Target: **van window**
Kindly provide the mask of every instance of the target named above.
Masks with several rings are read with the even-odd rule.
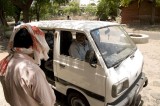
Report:
[[[47,77],[48,80],[48,78],[54,80],[54,73],[53,68],[54,70],[53,66],[52,62],[53,64],[53,57],[54,43],[54,34],[55,30],[49,30],[45,31],[47,30],[42,30],[45,34],[45,38],[47,43],[50,48],[49,52],[48,53],[49,59],[47,60],[41,60],[41,67],[40,65],[41,68],[44,72]]]
[[[70,46],[72,42],[72,33],[69,31],[61,31],[60,34],[60,53],[61,55],[65,55],[69,56],[69,52],[68,51]]]
[[[135,52],[137,48],[129,36],[127,36],[127,34],[121,26],[108,26],[110,27],[105,27],[93,30],[92,32],[91,30],[91,34],[101,54],[108,68],[115,66],[115,67],[119,65],[122,61]]]
[[[48,54],[50,59],[51,57],[53,60],[53,52],[54,48],[53,50],[54,46],[54,36],[53,31],[49,31],[45,33],[45,38],[48,45],[50,49]]]
[[[76,32],[75,38],[72,43],[69,49],[69,55],[74,58],[76,58],[80,60],[85,60],[85,56],[87,51],[92,49],[91,48],[91,47],[87,39],[85,34],[80,32]]]

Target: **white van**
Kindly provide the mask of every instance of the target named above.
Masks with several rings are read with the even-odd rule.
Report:
[[[41,66],[46,74],[48,80],[54,89],[67,96],[69,106],[130,106],[128,105],[137,106],[140,102],[141,97],[139,94],[143,87],[147,86],[148,79],[142,71],[143,69],[143,63],[144,63],[142,54],[123,28],[122,26],[116,23],[100,21],[91,21],[69,20],[55,20],[51,21],[47,21],[33,22],[29,24],[39,27],[46,33],[46,37],[47,41],[52,48],[50,52],[50,59],[46,62],[45,60]],[[87,51],[86,55],[84,60],[70,56],[68,51],[71,44],[76,38],[76,33],[81,33],[85,34],[86,38],[90,45],[91,45],[92,49]]]

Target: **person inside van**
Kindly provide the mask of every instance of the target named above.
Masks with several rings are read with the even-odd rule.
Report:
[[[87,42],[85,34],[81,33],[76,33],[76,40],[73,41],[69,49],[69,55],[75,58],[77,58],[81,60],[85,60],[85,56],[87,51],[91,49],[91,45],[90,47],[88,40]]]

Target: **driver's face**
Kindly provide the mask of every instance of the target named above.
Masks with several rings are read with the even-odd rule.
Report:
[[[81,34],[77,34],[76,36],[76,40],[80,43],[84,43],[86,38],[85,39],[85,35]]]

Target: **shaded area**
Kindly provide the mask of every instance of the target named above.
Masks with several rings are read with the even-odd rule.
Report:
[[[56,97],[56,102],[55,106],[68,106],[67,99],[67,97],[59,92],[55,90],[54,89]]]
[[[137,30],[150,31],[160,31],[160,25],[127,25],[127,27],[132,29],[136,31]]]
[[[3,52],[5,52],[7,49],[8,42],[13,31],[14,23],[10,24],[9,22],[9,27],[1,27],[0,30],[0,53]]]
[[[5,52],[7,51],[7,47],[8,41],[4,41],[0,39],[0,53]]]

